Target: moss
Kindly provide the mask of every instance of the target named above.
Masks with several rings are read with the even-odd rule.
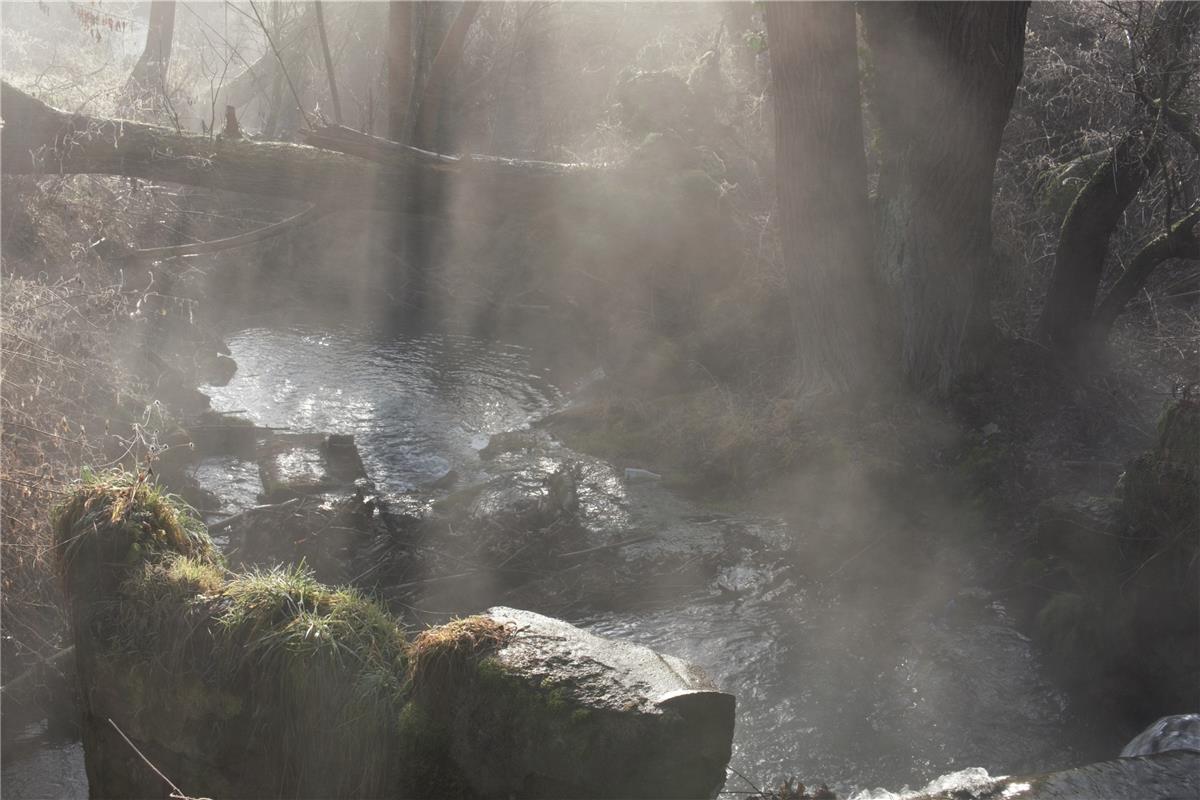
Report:
[[[401,795],[409,797],[432,797],[445,798],[469,796],[469,791],[462,781],[461,774],[450,755],[450,735],[444,725],[438,723],[428,709],[420,703],[410,702],[401,712],[399,722],[399,758],[408,765],[401,787]]]
[[[487,708],[476,710],[482,727],[491,728],[493,724],[511,731],[513,736],[523,741],[547,760],[579,760],[585,758],[593,743],[588,724],[596,719],[593,712],[580,706],[573,698],[570,687],[546,682],[536,688],[521,676],[511,673],[497,658],[484,658],[477,662],[473,678],[480,686],[478,696],[486,698]]]

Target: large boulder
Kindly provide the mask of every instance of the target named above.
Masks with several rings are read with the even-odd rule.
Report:
[[[712,797],[723,786],[734,726],[735,697],[719,691],[697,667],[638,645],[601,638],[561,621],[527,611],[499,607],[490,609],[486,616],[513,633],[498,650],[456,681],[454,692],[417,698],[443,726],[449,759],[472,787],[486,796],[565,797]]]

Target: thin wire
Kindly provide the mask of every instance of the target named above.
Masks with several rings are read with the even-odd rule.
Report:
[[[299,110],[303,117],[306,125],[312,131],[313,125],[304,109],[298,93],[287,70],[281,55],[276,47],[270,34],[253,0],[249,0],[249,4],[258,20],[260,26],[264,33],[271,48],[274,53]]]
[[[168,784],[173,791],[174,795],[183,795],[180,789],[149,760],[141,751],[117,725],[111,718],[107,718],[109,723],[142,760],[149,767],[164,781]]]

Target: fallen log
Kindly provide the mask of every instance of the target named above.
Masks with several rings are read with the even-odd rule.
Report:
[[[315,132],[309,142],[321,147],[184,133],[167,128],[133,121],[74,114],[53,108],[5,82],[0,85],[0,111],[4,122],[0,138],[0,171],[6,174],[106,174],[185,184],[220,190],[303,199],[329,207],[460,217],[493,224],[511,215],[530,215],[556,208],[604,190],[611,179],[633,177],[634,170],[575,164],[557,164],[481,156],[445,156],[336,128]],[[448,198],[448,202],[430,205],[428,197]]]

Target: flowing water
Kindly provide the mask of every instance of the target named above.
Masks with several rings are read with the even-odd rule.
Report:
[[[633,640],[698,663],[739,702],[733,768],[727,788],[739,792],[789,776],[828,784],[843,793],[875,787],[921,786],[939,774],[979,765],[996,774],[1056,769],[1103,756],[1083,720],[1043,675],[1031,643],[1011,625],[1002,604],[978,588],[933,604],[900,590],[856,585],[804,574],[795,562],[794,542],[806,534],[778,518],[710,510],[653,485],[626,486],[613,466],[562,450],[586,465],[582,503],[599,542],[648,530],[654,539],[621,549],[627,564],[687,564],[693,556],[715,565],[705,581],[681,584],[678,595],[623,602],[612,608],[541,608],[604,635]],[[527,350],[451,336],[393,337],[346,329],[258,329],[244,330],[228,340],[239,370],[228,386],[207,388],[216,410],[240,412],[262,425],[301,431],[353,433],[369,474],[385,495],[399,501],[453,468],[469,484],[495,469],[477,455],[490,434],[522,427],[566,400],[543,374],[532,371]],[[230,457],[203,461],[196,476],[223,499],[228,511],[253,504],[260,487],[254,465]],[[83,765],[57,752],[43,755],[60,777]],[[5,767],[5,790],[20,786],[22,762]],[[65,783],[62,796],[87,783]],[[17,788],[12,797],[33,796]]]

